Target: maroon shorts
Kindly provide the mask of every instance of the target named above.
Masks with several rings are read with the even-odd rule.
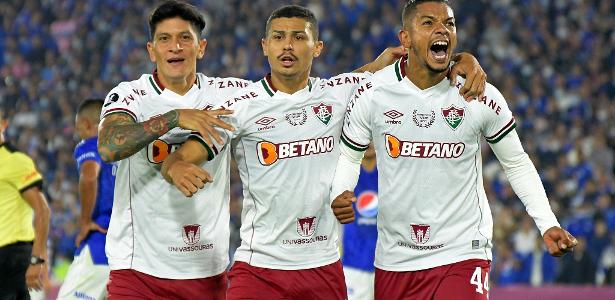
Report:
[[[109,300],[116,300],[125,299],[129,300],[144,299],[201,299],[222,300],[226,299],[227,277],[226,272],[216,276],[199,279],[162,279],[133,270],[129,269],[122,270],[112,270],[110,273],[109,282],[107,286]]]
[[[229,274],[229,287],[227,297],[230,300],[260,299],[267,300],[289,299],[298,300],[343,300],[347,298],[345,282],[341,262],[337,262],[332,264],[316,268],[300,270],[278,270],[256,267],[250,265],[244,262],[234,262],[234,264]]]
[[[488,278],[488,274],[490,267],[490,261],[477,259],[472,259],[420,271],[400,272],[396,272],[386,271],[376,268],[375,275],[375,300],[403,299],[454,300],[458,299],[463,300],[487,300],[489,287]]]

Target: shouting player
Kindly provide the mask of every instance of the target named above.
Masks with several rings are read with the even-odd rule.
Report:
[[[399,34],[400,41],[408,51],[408,56],[375,74],[359,88],[348,105],[342,136],[341,154],[332,189],[332,196],[353,188],[363,152],[371,140],[375,144],[379,174],[378,240],[376,254],[375,299],[488,299],[488,275],[491,258],[493,220],[483,186],[480,140],[484,137],[502,165],[513,188],[538,226],[550,253],[558,257],[576,246],[576,240],[560,226],[551,210],[537,171],[523,149],[515,129],[515,120],[500,92],[491,85],[487,85],[484,96],[475,101],[467,102],[458,94],[461,82],[455,86],[449,85],[446,76],[452,52],[457,42],[454,14],[446,0],[414,0],[407,3],[402,13],[403,27]]]

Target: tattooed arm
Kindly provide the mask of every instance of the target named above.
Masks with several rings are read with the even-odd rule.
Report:
[[[130,156],[138,152],[144,147],[172,129],[176,127],[197,131],[208,145],[212,145],[211,138],[223,143],[219,133],[214,128],[214,126],[233,131],[233,127],[219,119],[218,116],[231,114],[234,111],[223,109],[210,110],[190,109],[175,109],[161,116],[153,118],[144,122],[136,123],[130,115],[123,113],[117,113],[109,115],[103,119],[98,130],[98,151],[102,160],[108,162],[121,160]]]
[[[116,113],[109,115],[103,119],[99,128],[99,134],[98,149],[101,159],[106,162],[117,161],[129,157],[173,128],[178,126],[179,120],[179,114],[177,110],[172,110],[160,116],[141,123],[136,123],[130,115],[123,113]]]

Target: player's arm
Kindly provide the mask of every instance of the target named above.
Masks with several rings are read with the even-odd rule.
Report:
[[[452,86],[457,84],[457,75],[467,78],[464,84],[460,89],[460,95],[462,95],[466,101],[471,101],[473,98],[477,97],[481,98],[484,94],[486,85],[486,80],[487,76],[476,58],[471,53],[463,53],[453,54],[452,59],[455,63],[451,68],[448,76]]]
[[[340,145],[340,153],[332,183],[331,192],[331,207],[334,214],[340,223],[345,224],[353,222],[355,218],[355,215],[352,203],[357,201],[353,191],[358,181],[361,161],[365,150],[359,151],[352,149],[342,142]]]
[[[388,47],[373,61],[351,72],[356,73],[369,72],[373,73],[378,71],[393,63],[407,53],[406,49],[402,45],[397,47]]]
[[[96,203],[96,198],[98,187],[98,177],[100,170],[100,165],[94,160],[87,160],[82,163],[80,167],[80,171],[78,187],[79,191],[79,197],[81,201],[81,209],[79,221],[79,227],[80,229],[75,241],[76,246],[79,247],[82,241],[86,238],[90,231],[95,230],[105,234],[107,231],[94,222],[91,217]]]
[[[550,254],[554,256],[560,256],[570,251],[576,246],[577,242],[573,236],[561,227],[551,209],[543,186],[535,167],[527,154],[522,147],[520,140],[514,129],[498,141],[494,143],[489,143],[491,147],[502,166],[514,191],[524,204],[529,215],[533,218],[541,233],[544,241]]]
[[[190,138],[177,150],[169,155],[162,164],[161,173],[166,180],[171,183],[186,196],[190,197],[195,194],[198,190],[204,188],[205,184],[213,181],[209,173],[199,166],[207,160],[211,159],[209,154],[211,150],[200,141],[195,138]]]
[[[176,127],[197,131],[201,134],[206,143],[212,144],[211,137],[219,142],[223,141],[219,134],[214,128],[214,126],[230,130],[234,130],[230,125],[218,119],[218,116],[231,114],[232,111],[223,109],[215,110],[180,109],[170,111],[162,115],[143,122],[138,123],[129,114],[120,112],[111,114],[102,119],[99,129],[99,136],[98,149],[102,160],[106,162],[117,161],[129,157],[170,130]]]
[[[47,242],[50,218],[50,210],[44,195],[41,191],[42,181],[40,181],[21,191],[22,198],[32,207],[34,213],[33,224],[35,235],[31,255],[37,257],[42,258],[46,261],[48,260],[47,253]],[[37,290],[41,290],[46,279],[48,267],[46,262],[30,265],[29,266],[26,273],[26,282],[29,289]]]
[[[340,153],[333,179],[330,193],[331,203],[331,207],[336,217],[340,223],[345,224],[354,221],[354,211],[352,203],[356,201],[353,191],[358,181],[360,170],[360,165],[364,154],[368,147],[371,140],[370,113],[372,110],[370,106],[373,90],[371,89],[359,94],[352,95],[347,107],[344,123],[340,140]],[[366,86],[373,83],[365,82]]]

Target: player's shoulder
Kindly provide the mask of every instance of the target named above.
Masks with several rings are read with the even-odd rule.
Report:
[[[236,91],[226,98],[220,103],[219,107],[229,109],[236,110],[248,106],[250,102],[255,101],[262,99],[271,98],[272,94],[271,89],[268,84],[263,82],[265,79],[253,82],[249,81],[248,80],[248,84],[244,87]]]
[[[93,138],[88,138],[80,141],[75,147],[75,153],[79,152],[81,153],[91,151],[97,151],[97,137],[91,137]]]
[[[372,74],[368,73],[369,74],[354,91],[354,95],[352,101],[359,98],[365,98],[372,95],[378,91],[385,91],[392,88],[395,89],[395,86],[399,84],[405,75],[400,70],[400,59],[394,63]]]
[[[105,104],[114,103],[122,100],[131,102],[146,96],[151,93],[154,93],[157,86],[152,75],[150,74],[143,74],[140,78],[130,81],[125,81],[121,82],[112,89],[107,95],[105,99]]]
[[[497,87],[487,81],[485,85],[485,90],[482,97],[478,97],[474,100],[469,103],[488,105],[490,104],[497,103],[503,105],[507,105],[506,100],[502,94]],[[450,87],[457,95],[467,80],[459,76],[458,75],[457,82],[454,86]]]
[[[379,87],[378,88],[397,84],[402,81],[402,80],[406,75],[403,69],[405,64],[403,59],[399,59],[392,64],[387,66],[380,70],[374,73],[369,79],[375,87]]]
[[[197,84],[199,84],[206,88],[217,89],[215,90],[230,89],[241,89],[246,87],[252,83],[252,81],[244,79],[233,77],[210,77],[205,75],[201,73],[197,73]]]
[[[372,74],[366,72],[364,73],[344,73],[328,78],[310,78],[312,85],[319,89],[354,88],[362,82]]]

